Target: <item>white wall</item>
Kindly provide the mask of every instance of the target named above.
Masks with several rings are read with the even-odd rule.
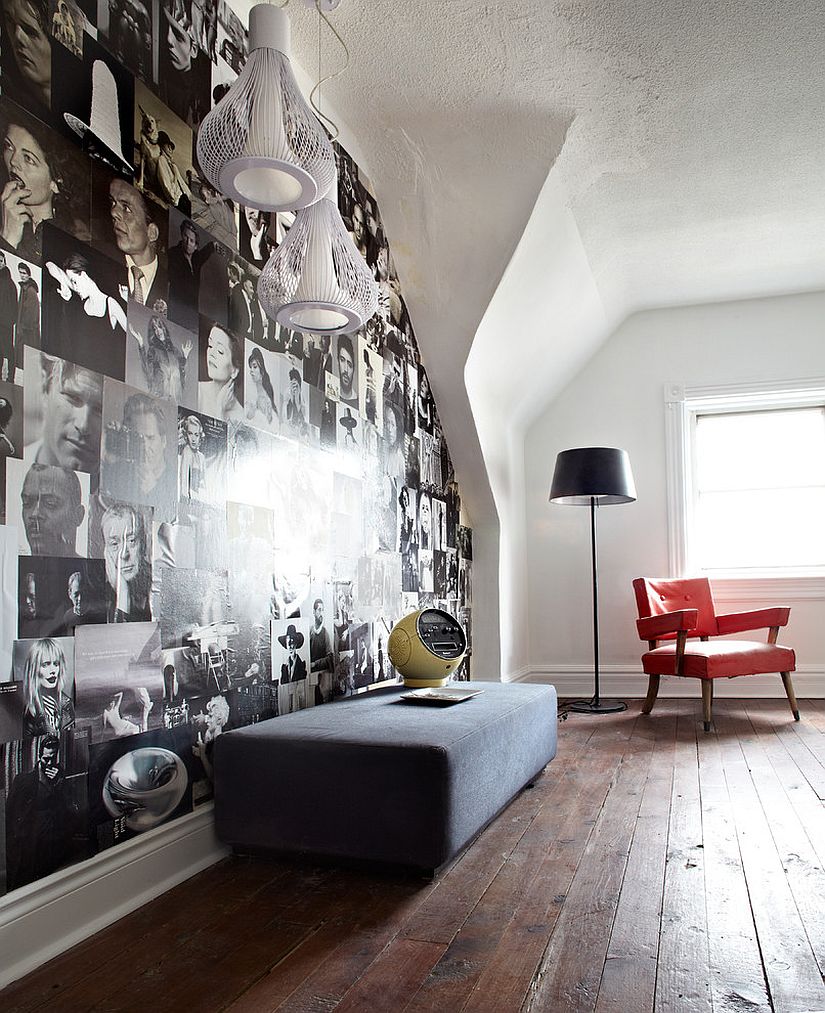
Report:
[[[548,504],[547,495],[557,452],[570,447],[596,445],[617,446],[628,450],[637,484],[638,501],[628,505],[604,507],[598,512],[601,649],[605,691],[613,678],[626,694],[631,686],[626,676],[637,671],[643,646],[636,636],[632,578],[668,574],[668,542],[664,386],[669,380],[689,385],[820,376],[825,372],[825,292],[804,295],[648,311],[628,317],[529,429],[525,444],[529,609],[529,658],[532,677],[550,677],[579,693],[593,686],[588,678],[592,657],[589,513],[586,509]],[[791,621],[781,639],[796,649],[799,668],[797,691],[825,693],[825,638],[822,634],[825,600],[792,601]],[[744,691],[744,680],[733,680],[720,688],[735,695]],[[680,691],[675,680],[668,680],[663,690]],[[736,611],[739,604],[725,600],[725,611]],[[743,609],[760,607],[750,600],[741,604]],[[774,690],[781,696],[781,684],[777,677]]]

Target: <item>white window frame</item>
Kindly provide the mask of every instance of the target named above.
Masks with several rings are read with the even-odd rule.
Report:
[[[664,391],[666,426],[668,525],[669,539],[668,552],[670,573],[679,576],[691,576],[690,540],[695,499],[695,462],[694,458],[696,421],[698,415],[786,408],[816,407],[825,404],[825,377],[716,385],[687,386],[677,383],[666,383]],[[714,575],[711,580],[715,597],[721,600],[736,601],[783,601],[825,599],[825,568],[821,573],[818,568],[814,573],[774,575]]]

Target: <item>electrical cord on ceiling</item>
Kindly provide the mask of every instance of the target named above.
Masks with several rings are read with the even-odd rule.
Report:
[[[310,93],[309,98],[310,103],[319,118],[328,125],[332,141],[337,139],[340,132],[336,123],[329,117],[322,113],[320,106],[320,89],[322,85],[338,76],[348,68],[350,61],[350,54],[345,42],[321,9],[321,0],[315,0],[315,6],[319,16],[318,29],[318,81]],[[322,32],[322,20],[340,44],[344,51],[345,59],[343,66],[328,75],[321,77],[321,54]],[[315,100],[316,92],[318,92],[318,104]]]

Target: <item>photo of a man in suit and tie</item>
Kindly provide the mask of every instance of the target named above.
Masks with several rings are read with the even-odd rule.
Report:
[[[113,178],[109,187],[110,215],[115,245],[125,258],[130,298],[142,305],[151,305],[158,299],[167,300],[169,281],[165,254],[160,245],[160,232],[158,221],[166,212],[151,202],[136,188],[121,178]]]

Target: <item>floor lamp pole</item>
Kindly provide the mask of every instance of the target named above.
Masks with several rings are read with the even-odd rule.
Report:
[[[596,530],[596,502],[595,497],[591,496],[590,501],[592,584],[594,657],[595,691],[593,701],[594,706],[598,708],[600,704],[599,644],[598,605],[597,551]]]
[[[598,603],[598,580],[596,518],[597,497],[589,496],[590,516],[592,581],[593,629],[594,683],[594,697],[588,701],[582,700],[571,703],[569,709],[576,712],[587,713],[609,713],[625,711],[627,705],[623,702],[612,700],[602,700],[600,694],[599,626]]]

